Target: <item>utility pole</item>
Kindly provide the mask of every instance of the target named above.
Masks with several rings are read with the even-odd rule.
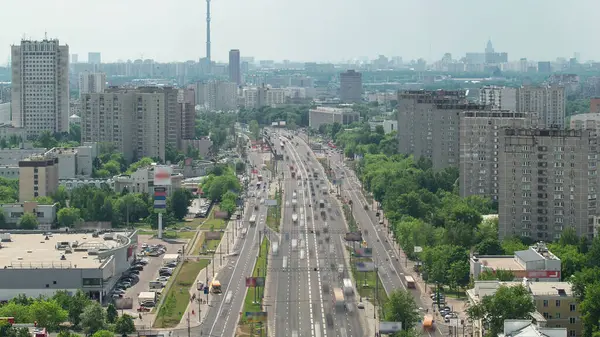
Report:
[[[190,318],[190,314],[188,310],[187,317],[187,325],[188,337],[191,337],[191,331]]]

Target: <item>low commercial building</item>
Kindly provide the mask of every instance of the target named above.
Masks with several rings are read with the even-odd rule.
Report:
[[[90,177],[93,170],[93,163],[98,154],[97,143],[85,143],[87,144],[73,148],[53,148],[46,152],[44,156],[56,158],[58,159],[58,165],[59,179],[70,179],[78,177]]]
[[[36,155],[43,155],[47,150],[43,148],[14,148],[12,149],[0,149],[0,165],[7,166],[11,166],[18,167],[18,163],[23,160],[29,157]]]
[[[126,174],[119,175],[114,177],[114,188],[115,192],[120,193],[125,189],[133,193],[154,193],[154,164],[146,167],[138,169],[133,173],[128,175]],[[175,189],[181,188],[182,183],[184,178],[182,173],[174,173],[171,178],[171,186],[166,186],[168,195]]]
[[[566,328],[569,337],[574,337],[581,336],[583,331],[582,323],[580,318],[579,305],[573,293],[572,286],[569,282],[532,282],[526,278],[519,282],[501,282],[496,280],[488,281],[475,281],[474,288],[467,290],[467,296],[471,305],[477,304],[486,296],[493,296],[498,289],[502,286],[511,287],[521,285],[525,287],[531,295],[535,303],[536,311],[530,314],[540,326],[550,328]],[[473,320],[473,336],[481,336],[481,321]]]
[[[333,124],[337,122],[342,125],[348,125],[359,121],[360,117],[360,114],[349,107],[324,107],[320,106],[309,110],[309,127],[314,129],[318,129],[322,125]]]
[[[39,230],[50,230],[56,222],[57,216],[57,210],[58,204],[49,205],[43,204],[39,204],[33,201],[28,202],[8,204],[0,204],[0,209],[4,212],[6,221],[9,227],[16,227],[21,217],[24,213],[31,213],[36,215],[39,225]]]
[[[535,322],[535,323],[530,320],[505,320],[503,333],[499,334],[498,337],[538,337],[542,336],[551,337],[567,337],[567,329],[559,327],[553,328],[545,327],[539,322]]]
[[[0,268],[2,276],[0,280],[0,301],[9,300],[20,294],[35,298],[42,296],[52,296],[57,290],[65,290],[73,294],[80,289],[94,299],[102,300],[114,286],[120,277],[131,265],[135,259],[135,255],[137,244],[137,232],[108,233],[103,237],[93,237],[92,233],[80,234],[58,233],[48,235],[42,231],[35,233],[9,233],[10,241],[3,242],[0,251]]]
[[[98,188],[102,188],[103,186],[107,186],[114,190],[114,183],[113,179],[59,179],[59,186],[64,186],[67,191],[70,191],[76,188],[84,186],[93,186]]]
[[[495,272],[499,270],[509,271],[513,273],[516,280],[526,278],[537,281],[550,282],[561,281],[561,260],[549,251],[544,243],[540,242],[526,250],[514,252],[514,255],[480,255],[474,254],[470,260],[470,271],[473,278],[477,279],[481,273],[486,271]]]

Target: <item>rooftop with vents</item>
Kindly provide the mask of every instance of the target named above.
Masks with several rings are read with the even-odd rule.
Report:
[[[99,254],[127,244],[125,237],[114,233],[110,233],[93,237],[93,233],[81,234],[69,234],[65,233],[57,234],[15,234],[1,233],[0,264],[0,269],[37,269],[54,268],[58,269],[79,268],[99,268],[105,260],[100,258]]]

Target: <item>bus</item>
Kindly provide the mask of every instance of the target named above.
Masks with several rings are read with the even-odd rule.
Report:
[[[339,310],[344,308],[345,307],[344,296],[342,289],[338,288],[334,288],[333,291],[333,307]]]
[[[415,281],[413,277],[409,275],[405,275],[405,279],[406,287],[411,289],[415,289],[416,288],[415,283]]]
[[[222,291],[222,289],[220,281],[217,280],[218,272],[214,277],[212,281],[210,283],[209,291],[214,294],[220,294]]]
[[[250,218],[249,222],[251,226],[255,226],[256,224],[256,214],[253,214]]]
[[[287,264],[288,260],[287,261],[287,256],[284,256],[283,259],[283,270],[284,272],[287,268]]]

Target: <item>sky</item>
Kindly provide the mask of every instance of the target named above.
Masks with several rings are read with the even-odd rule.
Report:
[[[525,57],[532,60],[553,60],[557,57],[572,57],[577,51],[583,60],[600,60],[600,44],[597,40],[597,15],[600,11],[600,0],[506,0],[494,1],[466,0],[211,0],[212,60],[227,61],[229,49],[240,49],[242,56],[252,56],[258,59],[329,62],[336,62],[367,57],[373,60],[377,55],[400,56],[406,61],[422,57],[429,61],[440,59],[445,52],[451,52],[454,58],[460,58],[467,52],[482,52],[490,38],[496,50],[508,52],[510,61]],[[10,45],[19,43],[22,38],[42,40],[46,31],[49,38],[58,38],[62,44],[69,44],[71,54],[78,54],[80,62],[86,60],[89,51],[101,52],[103,62],[144,58],[163,62],[197,60],[205,55],[206,0],[29,0],[24,1],[7,1],[0,12],[0,64],[6,64],[10,54]]]

